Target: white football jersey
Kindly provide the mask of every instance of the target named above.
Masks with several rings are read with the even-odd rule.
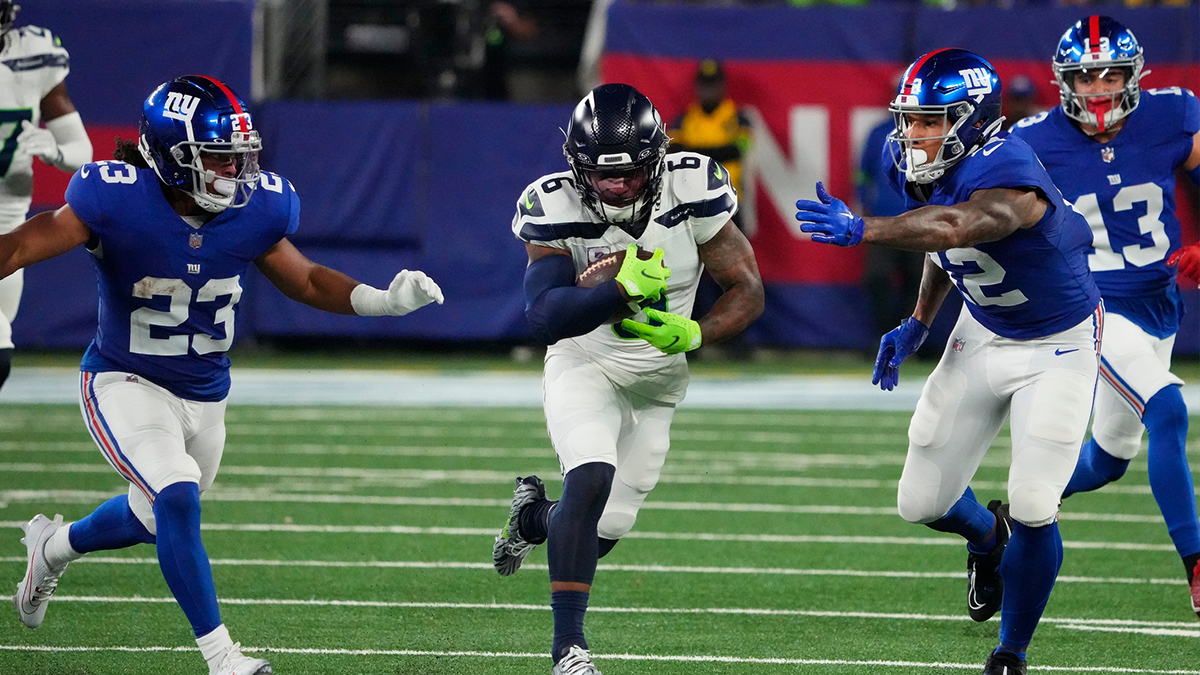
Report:
[[[27,156],[14,162],[16,138],[22,131],[22,121],[27,120],[36,125],[40,123],[40,103],[49,92],[66,78],[69,71],[69,56],[56,37],[47,29],[34,26],[23,26],[11,30],[3,36],[3,46],[0,50],[0,178],[0,233],[9,231],[24,221],[31,202],[32,186],[32,158]]]
[[[610,253],[624,250],[632,242],[649,252],[662,247],[666,266],[672,271],[666,291],[654,308],[690,317],[703,267],[697,247],[713,238],[737,210],[737,197],[725,169],[716,161],[696,153],[682,152],[667,155],[659,194],[644,232],[636,239],[620,227],[602,222],[581,200],[570,171],[546,175],[529,185],[519,198],[512,228],[515,235],[527,243],[569,251],[574,261],[577,275],[593,262]],[[684,354],[668,355],[624,330],[618,324],[604,324],[584,336],[561,340],[549,349],[581,348],[602,366],[612,380],[648,397],[670,403],[681,402],[688,381]],[[645,313],[639,313],[634,319],[645,322]]]

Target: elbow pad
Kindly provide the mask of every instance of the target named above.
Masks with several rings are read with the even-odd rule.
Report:
[[[85,164],[92,161],[93,153],[93,148],[80,116],[77,111],[50,120],[45,123],[46,129],[50,131],[58,144],[61,155],[60,161],[55,164],[59,169],[72,173]]]

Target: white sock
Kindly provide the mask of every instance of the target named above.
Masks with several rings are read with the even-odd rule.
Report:
[[[198,645],[202,655],[208,664],[211,672],[218,665],[221,658],[229,648],[234,646],[226,626],[222,624],[209,633],[195,639]]]
[[[71,547],[69,539],[69,525],[63,525],[45,542],[44,552],[47,564],[55,568],[81,558],[84,554],[77,552]]]

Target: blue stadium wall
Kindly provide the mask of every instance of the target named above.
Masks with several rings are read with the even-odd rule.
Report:
[[[245,281],[237,332],[240,337],[345,337],[437,341],[520,341],[528,339],[520,288],[526,255],[509,230],[515,204],[524,187],[537,176],[564,168],[559,138],[571,107],[484,103],[278,101],[256,104],[256,122],[265,140],[264,165],[292,180],[302,200],[302,227],[293,240],[309,257],[382,287],[399,268],[424,269],[442,285],[448,302],[401,319],[365,319],[324,314],[287,300],[252,270]],[[725,58],[734,95],[759,107],[768,128],[787,118],[790,105],[822,106],[831,112],[824,177],[837,193],[850,194],[854,131],[838,114],[853,102],[876,105],[897,70],[926,48],[952,43],[990,55],[1005,76],[1022,71],[1047,80],[1049,52],[1064,28],[1080,16],[1074,9],[940,11],[883,4],[864,10],[830,8],[708,7],[618,3],[612,7],[604,75],[633,83],[649,93],[669,119],[681,108],[698,57]],[[198,72],[219,77],[243,94],[250,93],[253,3],[180,0],[42,0],[22,10],[19,22],[51,27],[72,54],[69,90],[87,124],[99,159],[112,153],[114,136],[133,138],[142,98],[157,84],[180,74]],[[772,200],[760,190],[756,242],[767,283],[768,308],[750,335],[759,344],[801,347],[868,349],[877,342],[861,278],[861,251],[840,251],[796,239],[765,206]],[[95,273],[88,255],[80,249],[27,270],[25,299],[13,335],[21,347],[82,348],[93,337],[96,312]],[[1151,83],[1200,87],[1200,7],[1122,13],[1147,48],[1150,66],[1180,81]],[[60,206],[67,176],[39,168],[34,211]],[[1188,293],[1189,312],[1175,351],[1200,354],[1200,312],[1197,293]],[[1185,241],[1197,239],[1194,213],[1185,224]],[[787,128],[769,128],[788,148]],[[1053,89],[1042,86],[1043,103],[1053,104]],[[748,84],[741,92],[733,83],[735,72]],[[996,31],[1000,22],[1013,23],[1020,29]],[[837,86],[808,85],[832,80],[836,73]]]

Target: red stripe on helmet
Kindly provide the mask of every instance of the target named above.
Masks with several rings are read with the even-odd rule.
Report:
[[[946,51],[951,48],[942,48],[929,53],[922,57],[910,67],[909,73],[903,84],[904,94],[911,94],[912,85],[917,73],[924,64],[929,59],[939,53]]]
[[[203,75],[196,75],[215,84],[229,100],[235,111],[235,120],[239,127],[238,131],[244,133],[248,131],[245,120],[241,115],[245,114],[235,94],[222,82],[214,78]]]
[[[1094,15],[1089,18],[1089,32],[1090,52],[1097,54],[1100,52],[1100,38],[1099,15]]]

